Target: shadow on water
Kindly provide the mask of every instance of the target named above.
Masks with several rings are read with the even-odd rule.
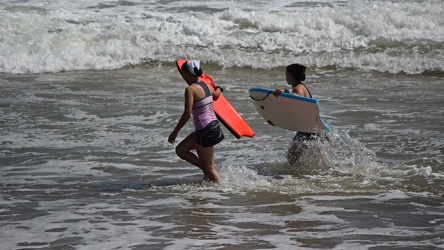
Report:
[[[185,191],[189,188],[183,188],[186,187],[202,188],[214,186],[215,184],[207,181],[203,181],[200,177],[180,178],[161,177],[163,178],[153,180],[131,181],[131,184],[127,181],[115,181],[111,183],[107,183],[95,184],[93,188],[100,190],[103,192],[119,193],[124,192],[143,191],[147,191],[161,189],[168,189],[181,190]]]

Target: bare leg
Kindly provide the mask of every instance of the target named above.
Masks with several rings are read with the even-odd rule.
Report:
[[[203,168],[201,161],[197,155],[190,151],[196,149],[196,146],[198,146],[195,142],[195,132],[193,132],[189,135],[186,138],[180,142],[176,148],[176,154],[182,159],[198,167],[203,171],[204,175],[204,180],[208,180],[209,173],[207,172],[207,168]]]
[[[214,166],[214,148],[213,146],[207,147],[204,148],[197,144],[196,145],[196,150],[203,167],[208,174],[209,180],[218,183],[220,182],[220,178],[219,175]]]

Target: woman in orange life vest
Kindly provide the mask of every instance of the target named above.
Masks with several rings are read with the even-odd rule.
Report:
[[[319,148],[313,145],[309,148],[310,141],[324,140],[329,138],[320,136],[320,135],[315,133],[311,133],[297,132],[294,138],[291,146],[288,151],[287,155],[287,159],[291,165],[300,165],[301,163],[305,163],[312,162],[311,160],[303,159],[301,158],[310,158],[316,160],[320,160],[323,166],[327,166],[328,160],[325,153],[321,152]],[[304,65],[296,64],[292,64],[287,66],[285,74],[287,83],[292,86],[291,90],[283,89],[275,89],[274,93],[273,93],[276,97],[282,92],[294,94],[305,97],[312,98],[311,94],[307,87],[301,82],[305,80],[306,76],[305,72],[306,68]]]
[[[222,88],[218,87],[214,89],[210,88],[204,83],[197,80],[203,73],[199,61],[194,60],[190,60],[183,64],[180,71],[183,78],[189,86],[185,90],[185,103],[183,113],[176,126],[169,136],[168,141],[173,144],[179,132],[193,114],[195,131],[188,135],[185,139],[180,142],[176,148],[177,155],[182,159],[200,168],[204,174],[204,180],[209,180],[215,182],[221,181],[219,175],[214,166],[214,145],[225,139],[216,116],[214,112],[213,101],[219,98]],[[197,155],[191,152],[196,149]]]

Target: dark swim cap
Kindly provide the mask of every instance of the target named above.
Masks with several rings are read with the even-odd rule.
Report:
[[[306,76],[305,73],[306,68],[304,65],[296,64],[292,64],[288,66],[287,65],[286,71],[291,74],[294,78],[300,80],[300,81],[304,81]]]

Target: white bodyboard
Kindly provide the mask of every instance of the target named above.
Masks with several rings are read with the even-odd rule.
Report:
[[[285,93],[280,93],[278,97],[273,95],[274,90],[263,88],[253,88],[249,90],[249,94],[258,112],[269,124],[293,131],[309,133],[321,133],[330,132],[330,128],[321,118],[319,114],[320,106],[317,99],[304,97],[293,94]]]

